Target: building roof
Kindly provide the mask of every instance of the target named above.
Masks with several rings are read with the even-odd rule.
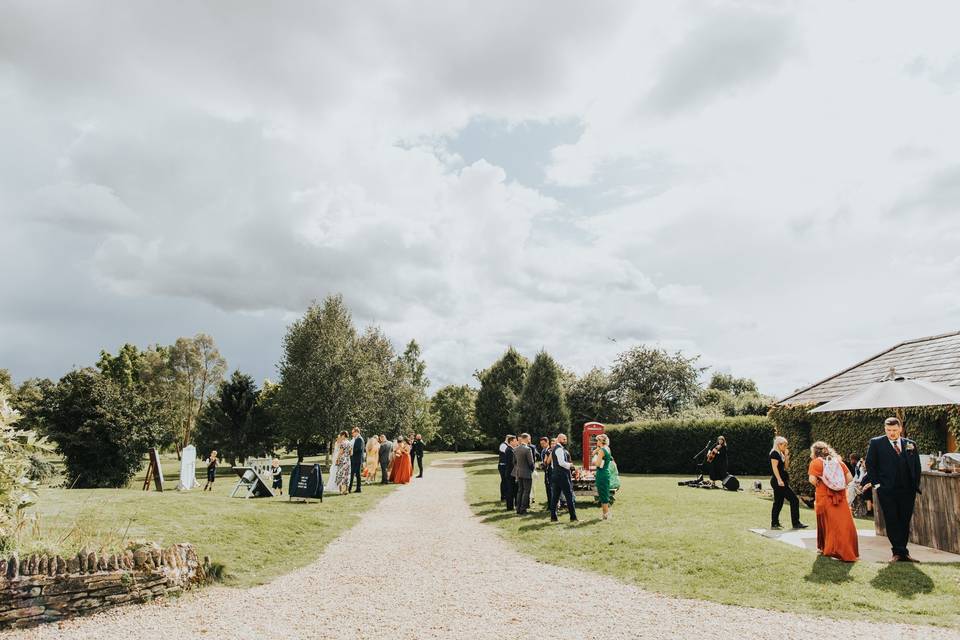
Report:
[[[827,402],[863,387],[882,378],[894,367],[898,375],[926,380],[952,386],[960,386],[960,331],[902,342],[878,354],[780,400],[777,404],[790,405]]]

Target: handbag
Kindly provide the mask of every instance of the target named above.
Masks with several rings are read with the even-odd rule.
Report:
[[[610,490],[616,490],[620,489],[621,485],[621,481],[619,475],[618,468],[616,464],[615,460],[611,459],[610,466]]]

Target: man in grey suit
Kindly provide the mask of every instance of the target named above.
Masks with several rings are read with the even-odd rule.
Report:
[[[517,492],[518,498],[516,508],[517,514],[525,514],[529,508],[532,483],[532,475],[535,464],[535,460],[531,446],[531,436],[527,433],[522,433],[520,437],[520,444],[514,449],[514,465],[512,474],[516,480],[518,488]]]
[[[378,438],[380,445],[378,452],[378,460],[382,473],[382,477],[381,484],[388,484],[388,467],[391,460],[394,448],[393,442],[387,440],[385,434],[380,434]]]

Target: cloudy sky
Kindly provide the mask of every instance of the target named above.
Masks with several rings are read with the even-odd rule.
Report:
[[[229,363],[260,378],[274,377],[284,330],[313,300],[342,291],[359,324],[378,323],[399,346],[413,336],[422,344],[434,385],[467,382],[511,343],[530,356],[543,347],[576,372],[610,363],[617,352],[641,343],[702,355],[703,365],[757,379],[763,391],[781,395],[905,339],[960,329],[960,44],[956,3],[538,2],[18,2],[0,2],[0,345],[0,363],[16,377],[58,376],[127,341],[145,345],[199,332],[212,333]]]

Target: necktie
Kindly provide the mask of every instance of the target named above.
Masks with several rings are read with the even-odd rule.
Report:
[[[901,453],[901,448],[899,444],[899,441],[893,443],[894,448],[897,454],[900,455]]]

